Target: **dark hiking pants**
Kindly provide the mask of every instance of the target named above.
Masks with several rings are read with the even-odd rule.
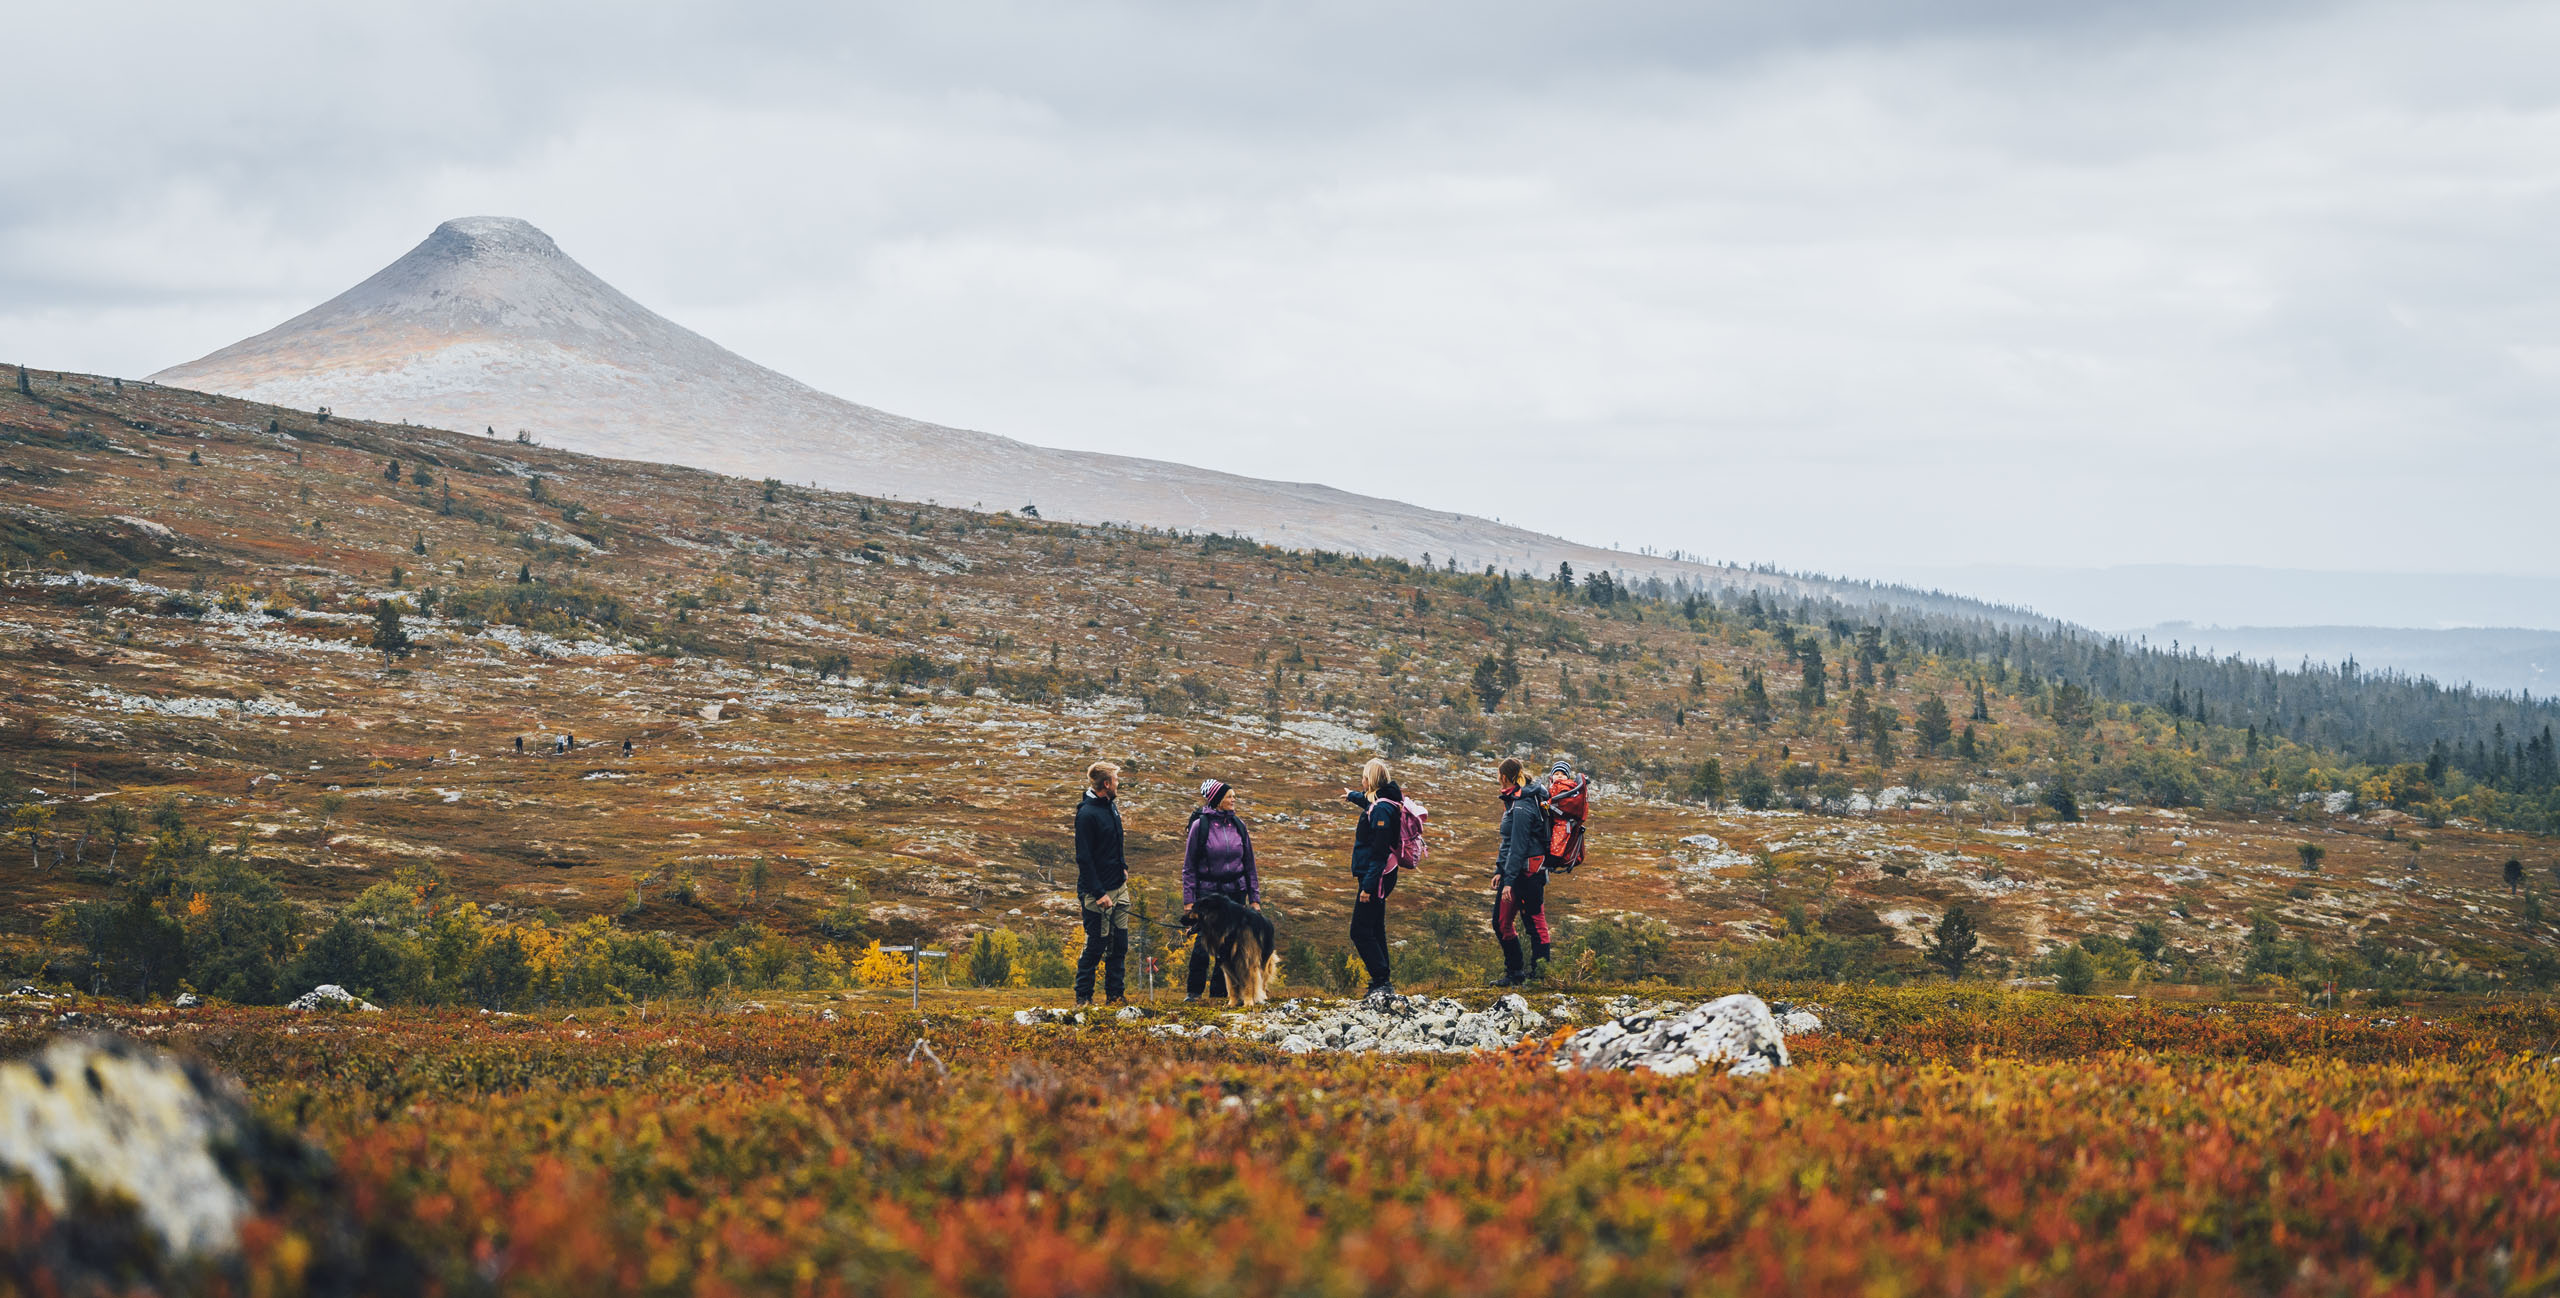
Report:
[[[1386,986],[1391,982],[1389,951],[1384,922],[1387,896],[1392,892],[1395,875],[1389,873],[1380,875],[1377,892],[1369,901],[1355,901],[1350,924],[1350,937],[1356,952],[1365,967],[1371,988]]]
[[[1545,958],[1550,942],[1550,933],[1543,910],[1548,873],[1542,869],[1521,876],[1505,890],[1497,886],[1492,915],[1493,931],[1504,949],[1506,973],[1516,976],[1524,971],[1517,931],[1519,923],[1525,919],[1530,930],[1536,958]]]
[[[1127,890],[1125,886],[1102,896],[1080,896],[1080,916],[1087,939],[1076,965],[1075,995],[1079,1001],[1092,999],[1097,963],[1103,967],[1105,997],[1115,1000],[1125,997],[1125,965],[1129,943]]]

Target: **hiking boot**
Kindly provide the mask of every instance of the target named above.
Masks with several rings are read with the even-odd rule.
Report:
[[[1105,1004],[1107,1008],[1126,1007],[1129,1003],[1125,996],[1112,996],[1107,998]]]
[[[1195,1005],[1203,1002],[1203,997],[1199,995],[1187,995],[1184,999],[1182,1003],[1186,1005]]]
[[[1508,972],[1488,982],[1487,987],[1505,988],[1524,985],[1527,980],[1526,975],[1516,972]]]
[[[1090,997],[1080,997],[1074,1003],[1073,1009],[1082,1010],[1091,1008],[1093,1003]]]

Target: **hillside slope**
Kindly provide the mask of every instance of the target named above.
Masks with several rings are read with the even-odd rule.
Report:
[[[2121,975],[2188,979],[2256,964],[2311,978],[2315,949],[2455,986],[2543,976],[2555,944],[2531,894],[2551,888],[2552,841],[2485,829],[2465,818],[2503,795],[2454,773],[2393,811],[2400,775],[2134,701],[2081,701],[2024,657],[1758,601],[1653,603],[1306,551],[912,506],[82,376],[31,374],[26,396],[0,386],[0,554],[0,804],[25,817],[0,860],[0,956],[27,972],[77,955],[76,903],[124,895],[145,851],[244,864],[296,907],[298,942],[403,890],[475,903],[493,923],[816,943],[1009,931],[1052,944],[1075,929],[1059,878],[1067,814],[1088,761],[1127,762],[1136,865],[1158,916],[1170,908],[1175,835],[1203,777],[1240,786],[1299,979],[1334,976],[1349,899],[1341,789],[1375,744],[1401,751],[1410,789],[1434,809],[1435,855],[1397,902],[1413,977],[1475,977],[1491,948],[1479,933],[1498,753],[1568,751],[1603,780],[1594,865],[1553,891],[1563,942],[1600,960],[1787,969],[1916,968],[1921,934],[1956,902],[1971,908],[2006,968],[2028,973],[2054,944],[2157,927],[2167,946]],[[1959,718],[1983,706],[1954,745],[1921,729],[1933,702]],[[374,649],[384,607],[403,609],[404,655]],[[195,847],[151,826],[159,808],[213,838]],[[2079,824],[2045,809],[2056,786],[2078,789]],[[189,885],[169,880],[155,905],[186,909]]]

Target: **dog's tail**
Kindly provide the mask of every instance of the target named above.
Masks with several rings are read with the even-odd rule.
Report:
[[[1267,998],[1265,986],[1268,946],[1259,926],[1246,922],[1238,924],[1225,963],[1231,1004],[1241,1006],[1261,1004]]]
[[[1268,969],[1273,958],[1266,934],[1259,931],[1248,931],[1243,937],[1241,953],[1246,975],[1246,1004],[1261,1004],[1267,1000]]]

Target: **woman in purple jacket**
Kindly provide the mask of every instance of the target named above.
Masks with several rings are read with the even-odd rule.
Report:
[[[1181,878],[1186,916],[1203,896],[1224,894],[1258,910],[1262,894],[1249,833],[1234,809],[1234,790],[1223,782],[1211,778],[1201,785],[1202,806],[1193,812],[1188,829]],[[1224,970],[1215,968],[1204,939],[1195,939],[1186,982],[1186,1002],[1198,1002],[1206,989],[1209,996],[1226,996]]]

